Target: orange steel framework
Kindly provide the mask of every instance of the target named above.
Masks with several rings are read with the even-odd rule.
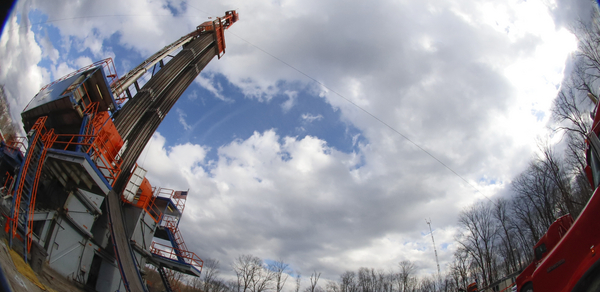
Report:
[[[164,245],[156,242],[153,242],[150,248],[150,252],[174,260],[180,259],[193,266],[201,271],[203,266],[203,261],[193,252],[189,251],[178,226],[179,222],[179,218],[175,216],[163,215],[162,218],[161,225],[169,230],[172,235],[177,247]],[[183,213],[185,206],[187,196],[173,190],[164,188],[158,188],[153,192],[155,193],[154,197],[161,197],[170,199],[181,214]]]
[[[57,135],[54,133],[54,129],[51,129],[42,136],[42,141],[44,146],[40,157],[39,162],[36,173],[33,187],[31,195],[29,210],[29,214],[28,218],[33,218],[35,210],[35,204],[39,182],[39,178],[40,178],[43,167],[42,166],[46,156],[48,149],[52,146],[53,142],[57,139]],[[31,250],[33,230],[33,226],[34,220],[32,219],[27,221],[27,231],[26,237],[27,247],[28,254]]]
[[[163,219],[164,226],[169,229],[172,233],[175,241],[180,250],[187,250],[187,247],[179,230],[178,225],[179,220],[171,216],[164,216]]]
[[[10,187],[9,181],[10,182],[12,182],[14,177],[10,174],[11,173],[7,171],[6,174],[6,179],[3,186],[3,190],[4,188],[5,190]]]
[[[114,144],[115,139],[107,138],[110,134],[106,129],[114,131],[114,125],[110,128],[112,122],[106,112],[94,115],[94,109],[96,108],[93,104],[86,109],[86,113],[90,114],[93,118],[86,129],[87,135],[55,134],[54,129],[46,130],[45,125],[47,117],[40,117],[33,126],[32,130],[36,132],[31,143],[33,148],[40,140],[43,144],[43,149],[36,166],[31,165],[32,154],[27,156],[23,168],[22,173],[26,173],[30,167],[36,167],[36,171],[32,188],[28,213],[31,219],[35,210],[35,201],[37,193],[37,188],[42,171],[42,165],[49,148],[57,148],[61,150],[68,150],[77,147],[81,147],[82,152],[88,154],[102,172],[107,181],[112,185],[120,173],[120,166],[121,162],[117,154],[118,150],[123,143],[121,139],[119,148]],[[25,178],[21,178],[14,192],[15,200],[14,210],[11,220],[11,237],[16,236],[19,222],[19,214],[20,206],[23,195],[23,190],[25,182]],[[33,220],[28,220],[27,225],[28,226],[25,240],[28,252],[30,251],[32,242],[31,238],[33,230]],[[160,215],[154,215],[160,219]]]
[[[199,270],[201,270],[203,266],[203,261],[194,253],[190,251],[182,249],[175,248],[171,246],[164,245],[154,241],[152,244],[150,249],[152,253],[171,259],[175,260],[179,257],[184,258],[187,263],[193,266]]]
[[[234,23],[239,19],[238,13],[235,11],[227,11],[224,17],[217,17],[217,19],[213,21],[208,21],[203,23],[197,27],[198,32],[211,31],[215,30],[215,39],[217,44],[218,50],[218,58],[220,59],[225,52],[225,45],[224,30]]]
[[[154,188],[150,184],[146,178],[144,178],[134,199],[138,201],[134,206],[144,209],[151,217],[155,223],[159,223],[163,218],[163,214],[158,208],[155,203],[158,193],[154,192]],[[132,202],[127,201],[124,196],[121,196],[121,200],[126,203],[131,204]],[[129,180],[133,177],[135,171],[132,171]],[[138,166],[136,163],[136,169]]]
[[[21,152],[22,155],[26,155],[25,154],[27,147],[26,145],[27,141],[26,137],[15,137],[14,139],[5,141],[10,150],[8,151],[17,151]]]
[[[59,140],[54,141],[56,148],[60,147],[61,150],[68,150],[73,148],[73,146],[81,146],[83,150],[82,152],[88,154],[93,161],[96,161],[97,168],[101,170],[104,176],[111,186],[112,186],[121,172],[120,166],[122,162],[118,158],[114,159],[107,154],[113,152],[106,149],[114,149],[115,147],[113,143],[109,140],[96,139],[99,135],[97,130],[94,134],[88,135],[81,135],[59,134],[57,138],[71,138],[67,141]]]
[[[29,216],[33,216],[35,208],[35,200],[37,192],[37,188],[42,167],[45,157],[47,149],[51,146],[56,137],[53,130],[46,130],[45,125],[47,117],[41,117],[36,122],[32,128],[35,134],[33,135],[28,152],[36,149],[38,145],[38,142],[41,142],[43,148],[37,161],[32,164],[32,157],[35,155],[27,155],[21,173],[21,177],[19,183],[14,192],[15,200],[11,222],[10,239],[12,244],[13,236],[17,235],[19,220],[20,210],[24,187],[27,180],[26,177],[30,167],[34,167],[35,171],[34,179],[30,195],[28,210],[24,210]],[[25,255],[30,251],[32,241],[30,237],[32,233],[32,228],[33,220],[28,220],[26,215],[26,222],[22,223],[28,227],[23,229],[25,229],[25,238],[24,238],[26,250]]]

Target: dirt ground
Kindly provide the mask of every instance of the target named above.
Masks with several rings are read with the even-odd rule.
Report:
[[[47,264],[44,264],[42,275],[35,273],[28,264],[24,262],[22,257],[16,252],[10,249],[7,242],[4,240],[0,242],[0,263],[5,276],[8,280],[12,288],[13,292],[28,291],[36,292],[39,291],[51,291],[80,292],[85,290],[78,287],[71,281],[65,278],[49,268]]]

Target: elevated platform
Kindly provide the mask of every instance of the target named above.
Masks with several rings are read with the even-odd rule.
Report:
[[[199,277],[201,275],[201,271],[195,267],[191,265],[186,263],[182,263],[176,260],[174,260],[155,254],[152,255],[152,260],[156,262],[166,268],[173,270],[193,276]]]
[[[173,199],[169,197],[157,196],[154,202],[154,203],[158,209],[162,211],[163,215],[167,215],[172,216],[179,218],[182,216],[182,212],[181,212],[180,208],[178,208],[176,203]]]
[[[155,264],[169,269],[174,270],[193,276],[200,276],[203,263],[194,253],[182,250],[178,250],[178,253],[184,256],[184,259],[177,259],[176,251],[173,248],[154,242],[152,248],[152,257],[151,261]]]
[[[101,65],[103,61],[85,70],[72,73],[73,75],[64,77],[48,85],[39,92],[30,102],[23,111],[21,115],[25,131],[29,131],[39,117],[48,116],[47,125],[48,128],[54,128],[57,133],[68,133],[73,134],[78,133],[81,124],[83,120],[83,112],[94,102],[98,103],[98,111],[114,111],[116,107],[114,98],[108,86],[109,82]]]
[[[70,180],[80,187],[84,187],[90,190],[107,195],[110,190],[109,183],[93,161],[86,153],[60,150],[56,149],[48,149],[47,156],[46,165],[64,185]]]

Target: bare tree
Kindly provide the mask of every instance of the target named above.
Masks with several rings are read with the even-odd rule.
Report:
[[[533,242],[537,242],[551,224],[557,217],[556,208],[559,204],[559,199],[555,190],[555,186],[545,171],[545,166],[538,161],[532,161],[527,169],[513,180],[512,187],[515,194],[513,208],[516,218],[519,224],[528,228],[525,231],[529,233]]]
[[[260,258],[250,255],[241,255],[236,259],[232,265],[233,270],[236,274],[237,280],[237,288],[236,286],[238,292],[247,292],[253,288],[253,284],[257,281],[257,277],[259,276],[259,270],[262,269],[262,261]]]
[[[340,292],[340,285],[334,281],[328,281],[327,285],[326,283],[326,287],[325,291],[328,292]]]
[[[478,203],[463,211],[459,216],[459,224],[464,228],[466,232],[458,241],[468,254],[473,258],[482,274],[483,280],[483,285],[486,286],[495,280],[496,274],[495,266],[496,248],[495,244],[497,237],[498,229],[493,219],[493,215],[491,207],[483,203]]]
[[[340,291],[343,292],[357,292],[358,290],[358,286],[356,280],[356,275],[354,272],[350,271],[345,271],[340,277]]]
[[[555,192],[557,192],[557,196],[560,200],[560,203],[556,205],[563,210],[563,214],[569,213],[576,218],[581,210],[582,208],[576,209],[571,193],[571,188],[569,179],[565,170],[563,162],[556,155],[550,145],[546,144],[542,146],[541,157],[538,157],[538,161],[537,165],[543,168],[539,171],[548,176]]]
[[[600,78],[600,29],[598,25],[579,22],[574,28],[573,30],[578,39],[578,48],[577,55],[579,59],[577,66],[583,70],[589,81],[588,83],[592,84]],[[595,17],[599,16],[594,11]]]
[[[299,292],[301,287],[301,275],[299,272],[296,277],[296,281],[295,292]]]
[[[461,288],[466,290],[468,284],[469,268],[469,263],[468,254],[464,248],[458,248],[454,254],[454,261],[450,267],[452,276],[456,284],[457,288]]]
[[[183,274],[180,272],[174,270],[168,269],[164,269],[169,284],[173,290],[180,291],[185,285],[182,280],[183,280]]]
[[[410,285],[410,280],[412,276],[412,274],[417,270],[412,262],[408,260],[404,260],[399,263],[399,277],[402,287],[402,291],[405,292],[412,290],[412,288]]]
[[[263,292],[272,288],[273,277],[274,275],[271,271],[261,266],[257,271],[256,276],[253,281],[252,284],[251,289],[252,287],[251,292]]]
[[[424,277],[420,279],[418,286],[418,291],[424,292],[428,292],[437,291],[435,278],[433,277]]]
[[[501,240],[501,247],[500,251],[503,256],[504,262],[504,274],[507,275],[519,269],[518,262],[519,253],[516,250],[516,246],[514,242],[513,230],[511,228],[511,217],[509,214],[509,201],[506,199],[498,199],[494,206],[494,218],[498,221],[500,229],[499,232],[499,236]]]
[[[316,270],[311,274],[310,279],[310,284],[309,291],[311,292],[315,292],[317,287],[317,284],[320,278],[321,274],[322,273],[318,272]]]
[[[289,276],[286,272],[288,269],[289,265],[285,263],[280,259],[280,260],[274,262],[270,264],[269,265],[269,270],[270,270],[274,273],[275,289],[276,292],[281,292]]]
[[[220,272],[219,267],[219,261],[214,259],[208,259],[204,261],[202,278],[201,279],[201,287],[195,287],[197,285],[193,285],[195,289],[196,288],[201,288],[203,292],[219,292],[217,291],[220,287],[220,281],[217,281],[217,277]]]
[[[361,292],[375,292],[375,285],[376,280],[374,276],[374,270],[365,267],[361,267],[358,271],[358,282]],[[373,276],[371,275],[373,272]]]

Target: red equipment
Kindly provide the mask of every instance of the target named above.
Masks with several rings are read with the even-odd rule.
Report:
[[[197,29],[198,32],[210,31],[215,30],[215,36],[218,47],[218,55],[219,60],[225,51],[225,45],[224,30],[228,28],[239,19],[238,13],[234,10],[230,11],[226,11],[225,16],[221,17],[217,17],[217,19],[213,21],[207,21],[198,26]]]
[[[592,126],[587,140],[588,144],[586,173],[591,184],[595,191],[577,219],[573,220],[572,216],[568,214],[559,218],[551,225],[546,233],[534,247],[535,259],[516,279],[517,291],[524,292],[542,291],[546,292],[557,291],[598,291],[600,284],[600,256],[596,255],[596,248],[600,243],[600,220],[598,216],[600,212],[600,197],[598,185],[600,184],[600,141],[597,137],[600,133],[600,116],[598,105]]]

